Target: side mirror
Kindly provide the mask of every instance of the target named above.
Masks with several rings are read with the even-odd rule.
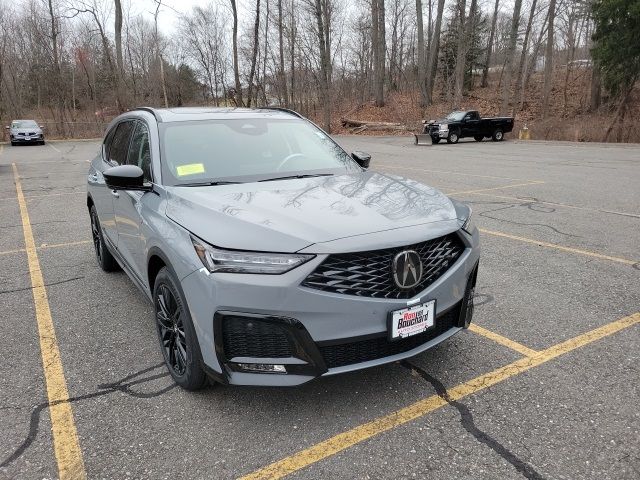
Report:
[[[109,168],[103,172],[106,184],[110,189],[117,190],[127,190],[150,191],[152,187],[150,183],[144,184],[144,174],[141,168],[135,165],[120,165]]]
[[[367,153],[359,151],[356,151],[351,154],[353,159],[364,169],[368,169],[370,164],[371,157],[372,156]]]

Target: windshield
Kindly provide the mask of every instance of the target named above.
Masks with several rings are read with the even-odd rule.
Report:
[[[15,120],[17,121],[13,121],[11,127],[14,128],[37,128],[38,126],[36,122],[32,120]]]
[[[464,117],[466,112],[456,111],[454,111],[447,115],[446,119],[448,120],[457,121],[461,121]]]
[[[163,183],[173,186],[227,181],[250,182],[283,177],[294,177],[301,175],[338,174],[361,171],[356,162],[323,132],[308,122],[297,119],[252,118],[248,119],[233,119],[160,123],[160,130],[162,155]]]

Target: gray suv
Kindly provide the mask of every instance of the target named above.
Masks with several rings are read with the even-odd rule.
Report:
[[[102,145],[89,170],[87,200],[96,255],[100,266],[107,272],[121,267],[153,303],[159,341],[167,367],[174,380],[185,389],[199,389],[208,379],[226,384],[292,386],[319,377],[380,365],[416,355],[452,336],[470,323],[480,250],[478,232],[471,221],[470,208],[417,181],[368,170],[370,156],[361,152],[347,153],[319,128],[296,113],[282,109],[139,108],[117,117],[109,126]]]

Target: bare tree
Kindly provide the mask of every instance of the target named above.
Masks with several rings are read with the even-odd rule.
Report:
[[[547,33],[547,41],[545,57],[544,83],[542,105],[542,115],[544,119],[549,116],[549,106],[552,86],[553,64],[554,42],[554,22],[556,11],[556,0],[550,0]]]
[[[486,51],[486,56],[483,69],[481,84],[482,87],[488,87],[488,75],[494,43],[495,32],[498,15],[499,3],[500,0],[495,0],[494,9],[490,31],[489,39]]]
[[[430,46],[427,66],[426,83],[427,105],[431,105],[433,96],[433,90],[437,68],[438,54],[439,47],[443,13],[444,10],[445,0],[438,0],[438,4],[435,25],[433,35],[433,39]]]
[[[536,12],[537,0],[533,0],[532,2],[522,47],[521,55],[518,66],[518,72],[514,90],[514,99],[512,111],[512,115],[515,116],[517,108],[520,102],[520,94],[521,94],[524,70],[528,48],[530,35],[533,22]]]
[[[278,0],[278,35],[279,57],[279,80],[281,92],[281,98],[283,99],[285,107],[289,107],[289,101],[288,97],[286,76],[285,67],[284,44],[283,10],[282,0]]]
[[[424,43],[423,16],[423,11],[422,0],[416,0],[417,46],[417,68],[418,72],[417,81],[421,96],[420,106],[424,107],[428,106],[428,98],[426,88],[425,44]]]
[[[236,0],[230,0],[231,2],[233,17],[233,40],[232,44],[233,52],[233,63],[235,86],[235,94],[234,98],[237,106],[244,106],[242,92],[242,87],[240,81],[238,54],[238,18]]]
[[[385,4],[384,0],[371,0],[371,36],[372,40],[371,42],[373,53],[373,81],[375,104],[378,108],[384,106],[384,81],[386,50],[386,42],[385,38],[386,34],[385,23]]]
[[[509,39],[509,43],[507,51],[506,65],[506,69],[504,77],[501,109],[501,113],[504,114],[508,111],[511,91],[511,83],[516,44],[517,42],[521,8],[522,4],[522,0],[515,0],[514,8]]]
[[[253,85],[256,68],[256,63],[259,46],[259,37],[260,15],[260,0],[256,0],[256,11],[254,24],[253,41],[253,46],[250,71],[248,81],[247,102],[247,106],[250,107],[251,105],[253,93]]]

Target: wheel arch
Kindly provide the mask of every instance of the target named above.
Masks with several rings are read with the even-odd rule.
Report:
[[[149,249],[147,263],[147,280],[150,292],[152,295],[154,287],[155,280],[159,272],[163,267],[168,267],[170,270],[175,271],[163,251],[159,248],[154,246]]]

